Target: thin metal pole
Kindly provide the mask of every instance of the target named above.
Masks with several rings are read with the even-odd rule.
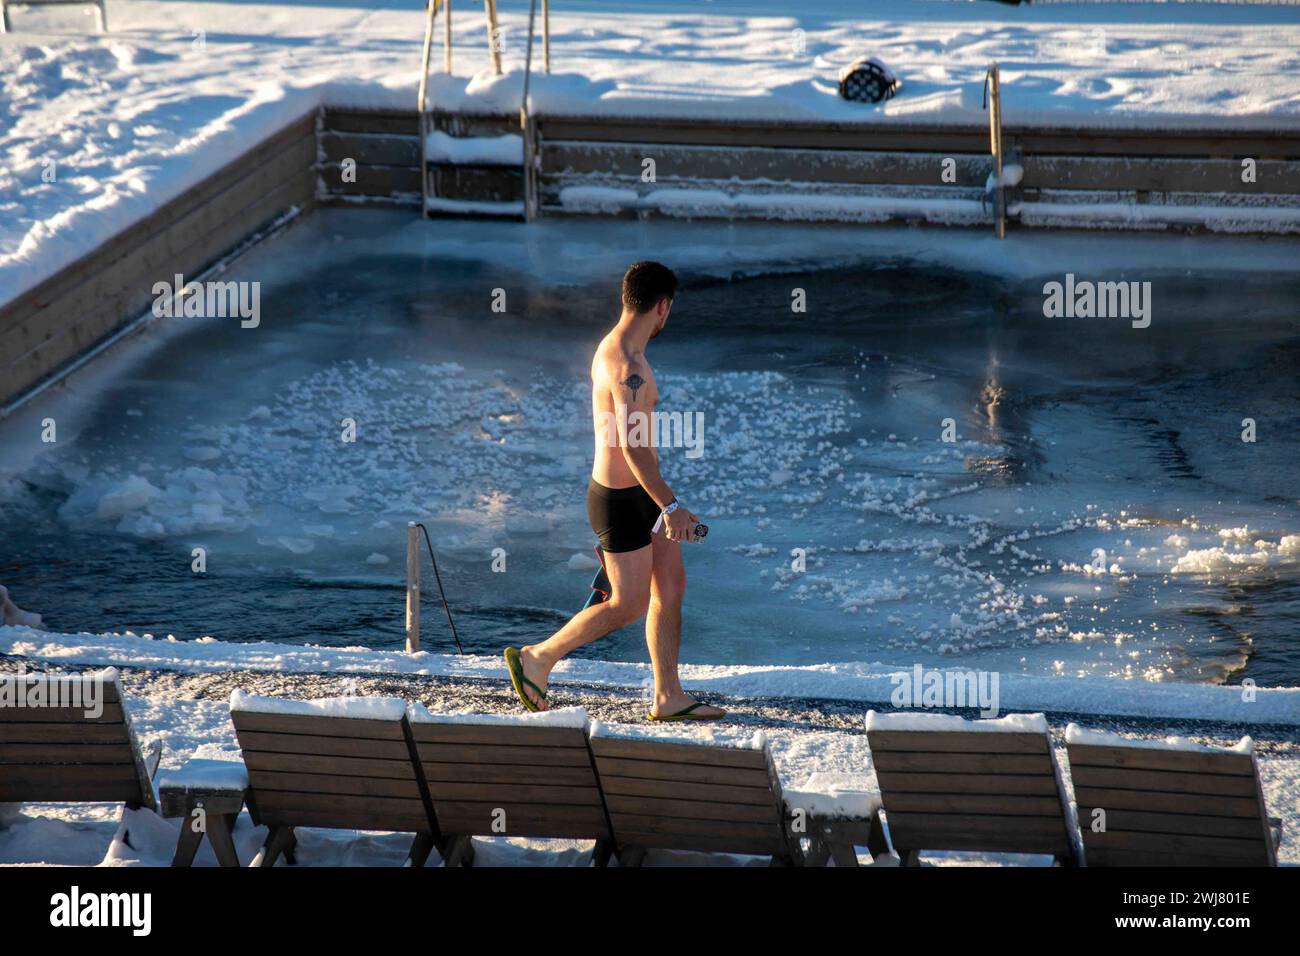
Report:
[[[422,115],[426,109],[427,84],[431,55],[433,32],[439,0],[427,0],[426,7],[426,21],[422,52],[422,71],[418,87],[418,110]]]
[[[551,71],[550,48],[549,13],[549,0],[542,0],[543,18],[543,37],[544,63],[545,73],[549,75]]]
[[[501,54],[499,43],[499,31],[496,4],[495,0],[484,0],[489,42],[489,49],[493,70],[496,75],[502,75]]]
[[[418,90],[418,124],[420,143],[421,166],[420,170],[421,186],[421,217],[427,217],[428,211],[427,116],[427,85],[430,63],[433,34],[439,0],[427,0],[425,33],[422,54],[422,70]]]
[[[444,9],[444,46],[445,72],[449,75],[453,73],[452,62],[452,0],[445,0]]]
[[[535,125],[530,113],[529,100],[533,43],[535,28],[536,0],[530,0],[528,36],[526,47],[525,75],[520,110],[521,133],[523,140],[525,221],[531,221],[537,213],[535,170],[535,148],[534,137]]]
[[[1005,193],[1002,181],[1003,171],[1003,159],[999,68],[997,63],[993,63],[989,68],[986,80],[988,87],[990,122],[990,141],[994,164],[995,186],[994,198],[996,235],[1000,239],[1005,238]]]
[[[407,531],[406,576],[406,652],[413,653],[420,651],[420,595],[421,563],[418,545],[418,528],[416,522],[408,522]]]

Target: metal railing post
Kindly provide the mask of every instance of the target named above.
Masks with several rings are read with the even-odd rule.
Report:
[[[496,0],[484,0],[485,11],[487,22],[489,49],[493,70],[496,75],[502,75],[501,54],[499,40],[499,31],[496,4]]]
[[[405,622],[406,650],[409,654],[420,651],[420,592],[421,570],[420,553],[418,547],[418,530],[416,522],[408,522],[407,531],[406,575],[406,617]]]
[[[996,236],[1000,239],[1005,238],[1006,218],[1005,189],[1002,181],[1003,173],[1002,120],[1000,94],[1000,74],[998,64],[993,62],[987,71],[985,84],[990,118],[990,143],[994,164],[994,207]]]
[[[535,122],[530,112],[529,103],[532,52],[535,27],[536,0],[530,0],[528,36],[526,47],[525,75],[520,110],[521,135],[523,140],[524,180],[524,207],[525,221],[531,221],[537,214],[537,193],[535,171]]]
[[[549,75],[551,71],[550,48],[549,13],[549,0],[542,0],[543,32],[544,65],[545,73]]]

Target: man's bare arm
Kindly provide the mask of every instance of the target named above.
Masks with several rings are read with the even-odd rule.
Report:
[[[614,381],[611,390],[618,426],[619,445],[630,468],[640,484],[663,510],[674,498],[672,490],[660,473],[657,458],[652,445],[652,428],[653,396],[647,380],[641,373],[646,371],[640,363],[631,363],[620,368],[610,368]],[[646,422],[641,431],[645,440],[633,441],[628,432],[636,433],[638,418]]]

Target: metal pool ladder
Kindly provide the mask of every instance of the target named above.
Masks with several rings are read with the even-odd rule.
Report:
[[[451,0],[426,0],[426,18],[422,52],[422,65],[418,90],[418,103],[421,168],[421,199],[422,215],[429,215],[430,183],[428,144],[429,135],[434,126],[429,99],[428,82],[438,10],[443,8],[443,34],[444,70],[449,75],[452,71],[452,55]],[[536,141],[536,124],[530,114],[528,104],[537,0],[530,0],[528,37],[523,94],[520,109],[519,123],[523,144],[524,217],[528,221],[538,214],[536,165],[539,154]],[[493,69],[498,76],[502,73],[496,6],[496,0],[484,0],[489,52]],[[549,0],[542,1],[544,70],[550,74]]]

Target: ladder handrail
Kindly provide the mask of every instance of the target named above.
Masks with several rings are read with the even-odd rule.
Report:
[[[529,109],[529,100],[532,54],[535,26],[536,0],[530,0],[528,36],[526,51],[525,73],[520,110],[520,124],[523,143],[524,212],[526,221],[533,219],[536,214],[536,186],[533,167],[534,163],[533,136],[535,128]]]

